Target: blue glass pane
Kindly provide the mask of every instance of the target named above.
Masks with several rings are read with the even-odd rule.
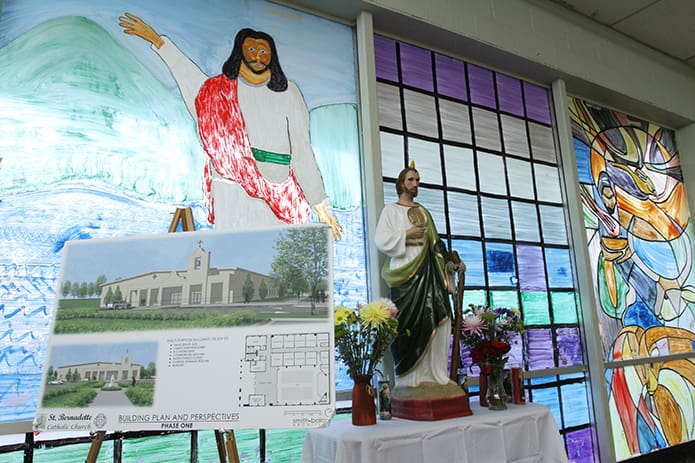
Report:
[[[495,198],[482,197],[481,204],[483,215],[483,227],[486,238],[496,238],[511,239],[511,227],[509,213],[509,205],[507,201]]]
[[[566,384],[561,386],[561,393],[564,417],[563,427],[579,426],[590,422],[588,403],[587,382]]]
[[[395,183],[391,183],[383,182],[384,200],[384,204],[391,204],[397,202],[398,198],[395,187]]]
[[[482,248],[481,242],[469,240],[452,240],[452,246],[454,250],[458,252],[460,259],[466,264],[465,280],[466,286],[483,286],[485,283],[483,267]]]
[[[449,217],[452,235],[463,235],[480,237],[480,221],[478,213],[478,207],[477,196],[469,194],[453,192],[447,192],[449,210],[450,212]]]
[[[532,402],[542,404],[548,407],[552,413],[558,426],[561,428],[563,423],[559,404],[558,389],[555,387],[532,389],[531,393],[532,395]],[[536,383],[542,382],[542,378],[534,378],[532,381],[532,385]],[[556,377],[548,377],[546,382],[555,381]]]
[[[573,279],[573,273],[571,265],[569,249],[547,248],[545,250],[546,257],[545,261],[548,274],[549,287],[554,288],[570,288],[574,286]]]
[[[491,287],[498,286],[511,286],[516,285],[516,275],[515,271],[516,267],[512,245],[499,243],[487,243],[485,253],[489,284]]]

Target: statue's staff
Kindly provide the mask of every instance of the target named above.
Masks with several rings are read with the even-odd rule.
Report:
[[[447,271],[453,279],[454,272],[457,276],[456,287],[454,295],[454,320],[453,335],[452,358],[450,374],[450,379],[457,382],[458,370],[461,361],[460,348],[460,341],[463,315],[462,311],[464,284],[465,286],[465,275],[466,267],[455,250],[452,250],[450,254],[451,259],[450,263],[451,265],[447,265]]]

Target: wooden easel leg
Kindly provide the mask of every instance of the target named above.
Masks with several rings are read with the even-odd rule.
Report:
[[[216,444],[220,461],[220,463],[226,463],[226,452],[223,434],[222,431],[216,430],[214,432],[215,436]]]
[[[226,442],[227,454],[229,459],[229,463],[240,463],[236,441],[234,432],[235,431],[231,430],[226,432]]]
[[[106,435],[105,431],[98,431],[95,435],[92,441],[88,455],[85,463],[96,463],[97,458],[102,444]]]

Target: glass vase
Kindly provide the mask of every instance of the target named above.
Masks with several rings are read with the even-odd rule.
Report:
[[[372,374],[367,375],[357,375],[352,378],[354,382],[352,393],[352,424],[357,426],[376,425],[376,410],[374,389],[371,384]]]
[[[503,364],[497,365],[493,364],[489,376],[488,374],[487,394],[488,410],[503,410],[507,409],[507,403],[509,398],[504,387],[504,377],[505,373]]]

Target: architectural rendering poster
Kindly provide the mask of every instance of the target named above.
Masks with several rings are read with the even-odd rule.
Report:
[[[316,427],[325,424],[335,412],[335,379],[332,312],[332,239],[329,226],[304,225],[268,228],[239,232],[202,231],[126,238],[73,241],[66,244],[36,417],[34,430],[63,431],[167,430]]]

